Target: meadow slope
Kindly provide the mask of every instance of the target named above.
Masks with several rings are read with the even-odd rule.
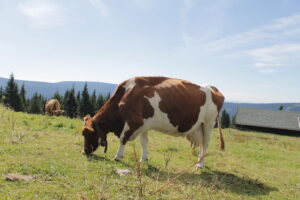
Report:
[[[83,146],[83,139],[81,135],[82,121],[78,119],[68,119],[64,117],[54,117],[13,112],[0,105],[0,199],[68,199],[72,200],[117,199],[235,199],[300,199],[300,138],[228,129],[223,130],[226,144],[226,152],[219,152],[218,147],[217,130],[214,129],[206,160],[206,167],[201,170],[194,169],[194,163],[197,159],[197,150],[192,150],[187,140],[164,135],[151,131],[149,135],[149,143],[150,159],[148,163],[141,164],[135,161],[141,150],[139,140],[128,143],[123,161],[114,163],[113,158],[118,146],[118,139],[112,133],[108,139],[109,145],[107,154],[103,154],[102,147],[96,151],[94,156],[86,157],[81,153]],[[32,176],[34,180],[24,181],[6,181],[6,175],[12,173]],[[129,169],[133,172],[126,176],[120,176],[114,171],[117,169]]]

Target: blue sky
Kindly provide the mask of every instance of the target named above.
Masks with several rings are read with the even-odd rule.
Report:
[[[17,79],[53,82],[64,81],[96,81],[118,83],[132,76],[157,75],[181,78],[200,84],[208,84],[217,86],[225,96],[227,101],[252,102],[300,102],[300,0],[136,0],[0,0],[0,77],[8,77],[13,72]]]

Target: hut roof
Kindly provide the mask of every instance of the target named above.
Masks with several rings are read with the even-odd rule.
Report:
[[[300,112],[295,112],[281,111],[271,110],[252,108],[239,107],[236,116],[236,124],[239,125],[260,127],[267,128],[281,129],[285,130],[298,131],[300,132]]]

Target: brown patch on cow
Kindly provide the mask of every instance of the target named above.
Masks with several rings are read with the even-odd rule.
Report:
[[[219,113],[223,105],[225,99],[223,95],[219,91],[216,87],[212,86],[211,87],[213,91],[212,92],[212,99],[214,103],[217,107],[218,113]]]
[[[136,85],[140,86],[144,87],[142,86],[147,86],[149,87],[157,85],[170,78],[162,77],[136,77],[135,80]]]
[[[105,135],[109,132],[113,132],[116,136],[120,137],[122,131],[125,123],[121,116],[120,110],[119,107],[119,103],[123,97],[125,93],[125,90],[123,86],[126,84],[126,80],[119,85],[114,93],[111,97],[100,109],[95,115],[94,117],[94,121],[104,133]]]
[[[199,86],[186,81],[183,81],[174,79],[170,79],[166,82],[161,82],[166,86],[170,87],[161,87],[158,84],[155,90],[161,98],[159,105],[161,111],[167,114],[171,124],[176,127],[178,126],[178,132],[186,132],[197,122],[201,106],[205,104],[206,96],[205,92],[201,91]]]

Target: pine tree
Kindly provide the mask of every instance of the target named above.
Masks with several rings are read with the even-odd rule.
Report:
[[[58,91],[56,91],[53,96],[52,99],[56,99],[61,103],[63,103],[63,98]]]
[[[230,127],[230,117],[226,110],[223,110],[222,114],[221,119],[222,128],[226,128]]]
[[[0,102],[2,102],[3,92],[3,88],[1,86],[0,88]]]
[[[90,97],[91,107],[92,105],[92,110],[91,114],[94,115],[97,108],[95,107],[97,107],[96,102],[97,104],[97,99],[96,92],[94,89],[92,96]]]
[[[12,74],[11,74],[4,91],[3,93],[4,99],[3,97],[3,101],[6,106],[11,108],[16,111],[22,111],[22,103],[21,98],[19,92],[18,86],[14,79],[14,75]]]
[[[231,127],[235,127],[236,125],[236,113],[232,118],[231,123]]]
[[[63,109],[65,109],[66,112],[66,106],[68,106],[67,103],[69,97],[70,91],[68,90],[66,90],[64,96],[63,97],[63,101],[61,103],[61,107],[62,105]]]
[[[23,111],[27,111],[26,100],[26,92],[24,83],[23,82],[20,92],[20,96],[22,104]]]
[[[97,99],[96,106],[96,110],[98,110],[104,105],[105,101],[104,97],[100,94],[99,95]]]
[[[81,116],[80,113],[80,109],[81,95],[80,91],[79,90],[76,97],[77,109],[76,114],[77,118],[79,116]]]
[[[45,99],[43,95],[42,97],[42,94],[39,94],[39,105],[41,109],[41,114],[45,113],[45,105],[47,101],[46,97]]]
[[[43,105],[43,97],[37,93],[34,93],[34,94],[30,100],[29,107],[29,108],[28,112],[30,113],[41,114],[43,111],[42,106],[43,108],[44,103]]]
[[[67,116],[71,118],[77,117],[76,116],[77,108],[77,104],[75,96],[75,89],[73,88],[69,91],[67,90],[64,97],[64,109],[66,113]]]
[[[109,100],[111,95],[112,94],[108,93],[105,98],[105,102]]]
[[[283,110],[283,105],[279,105],[281,106],[278,106],[278,110],[281,111]]]
[[[83,117],[87,114],[91,114],[93,112],[92,108],[93,110],[90,100],[90,98],[87,86],[87,83],[85,83],[84,88],[81,94],[80,109],[80,116]]]

